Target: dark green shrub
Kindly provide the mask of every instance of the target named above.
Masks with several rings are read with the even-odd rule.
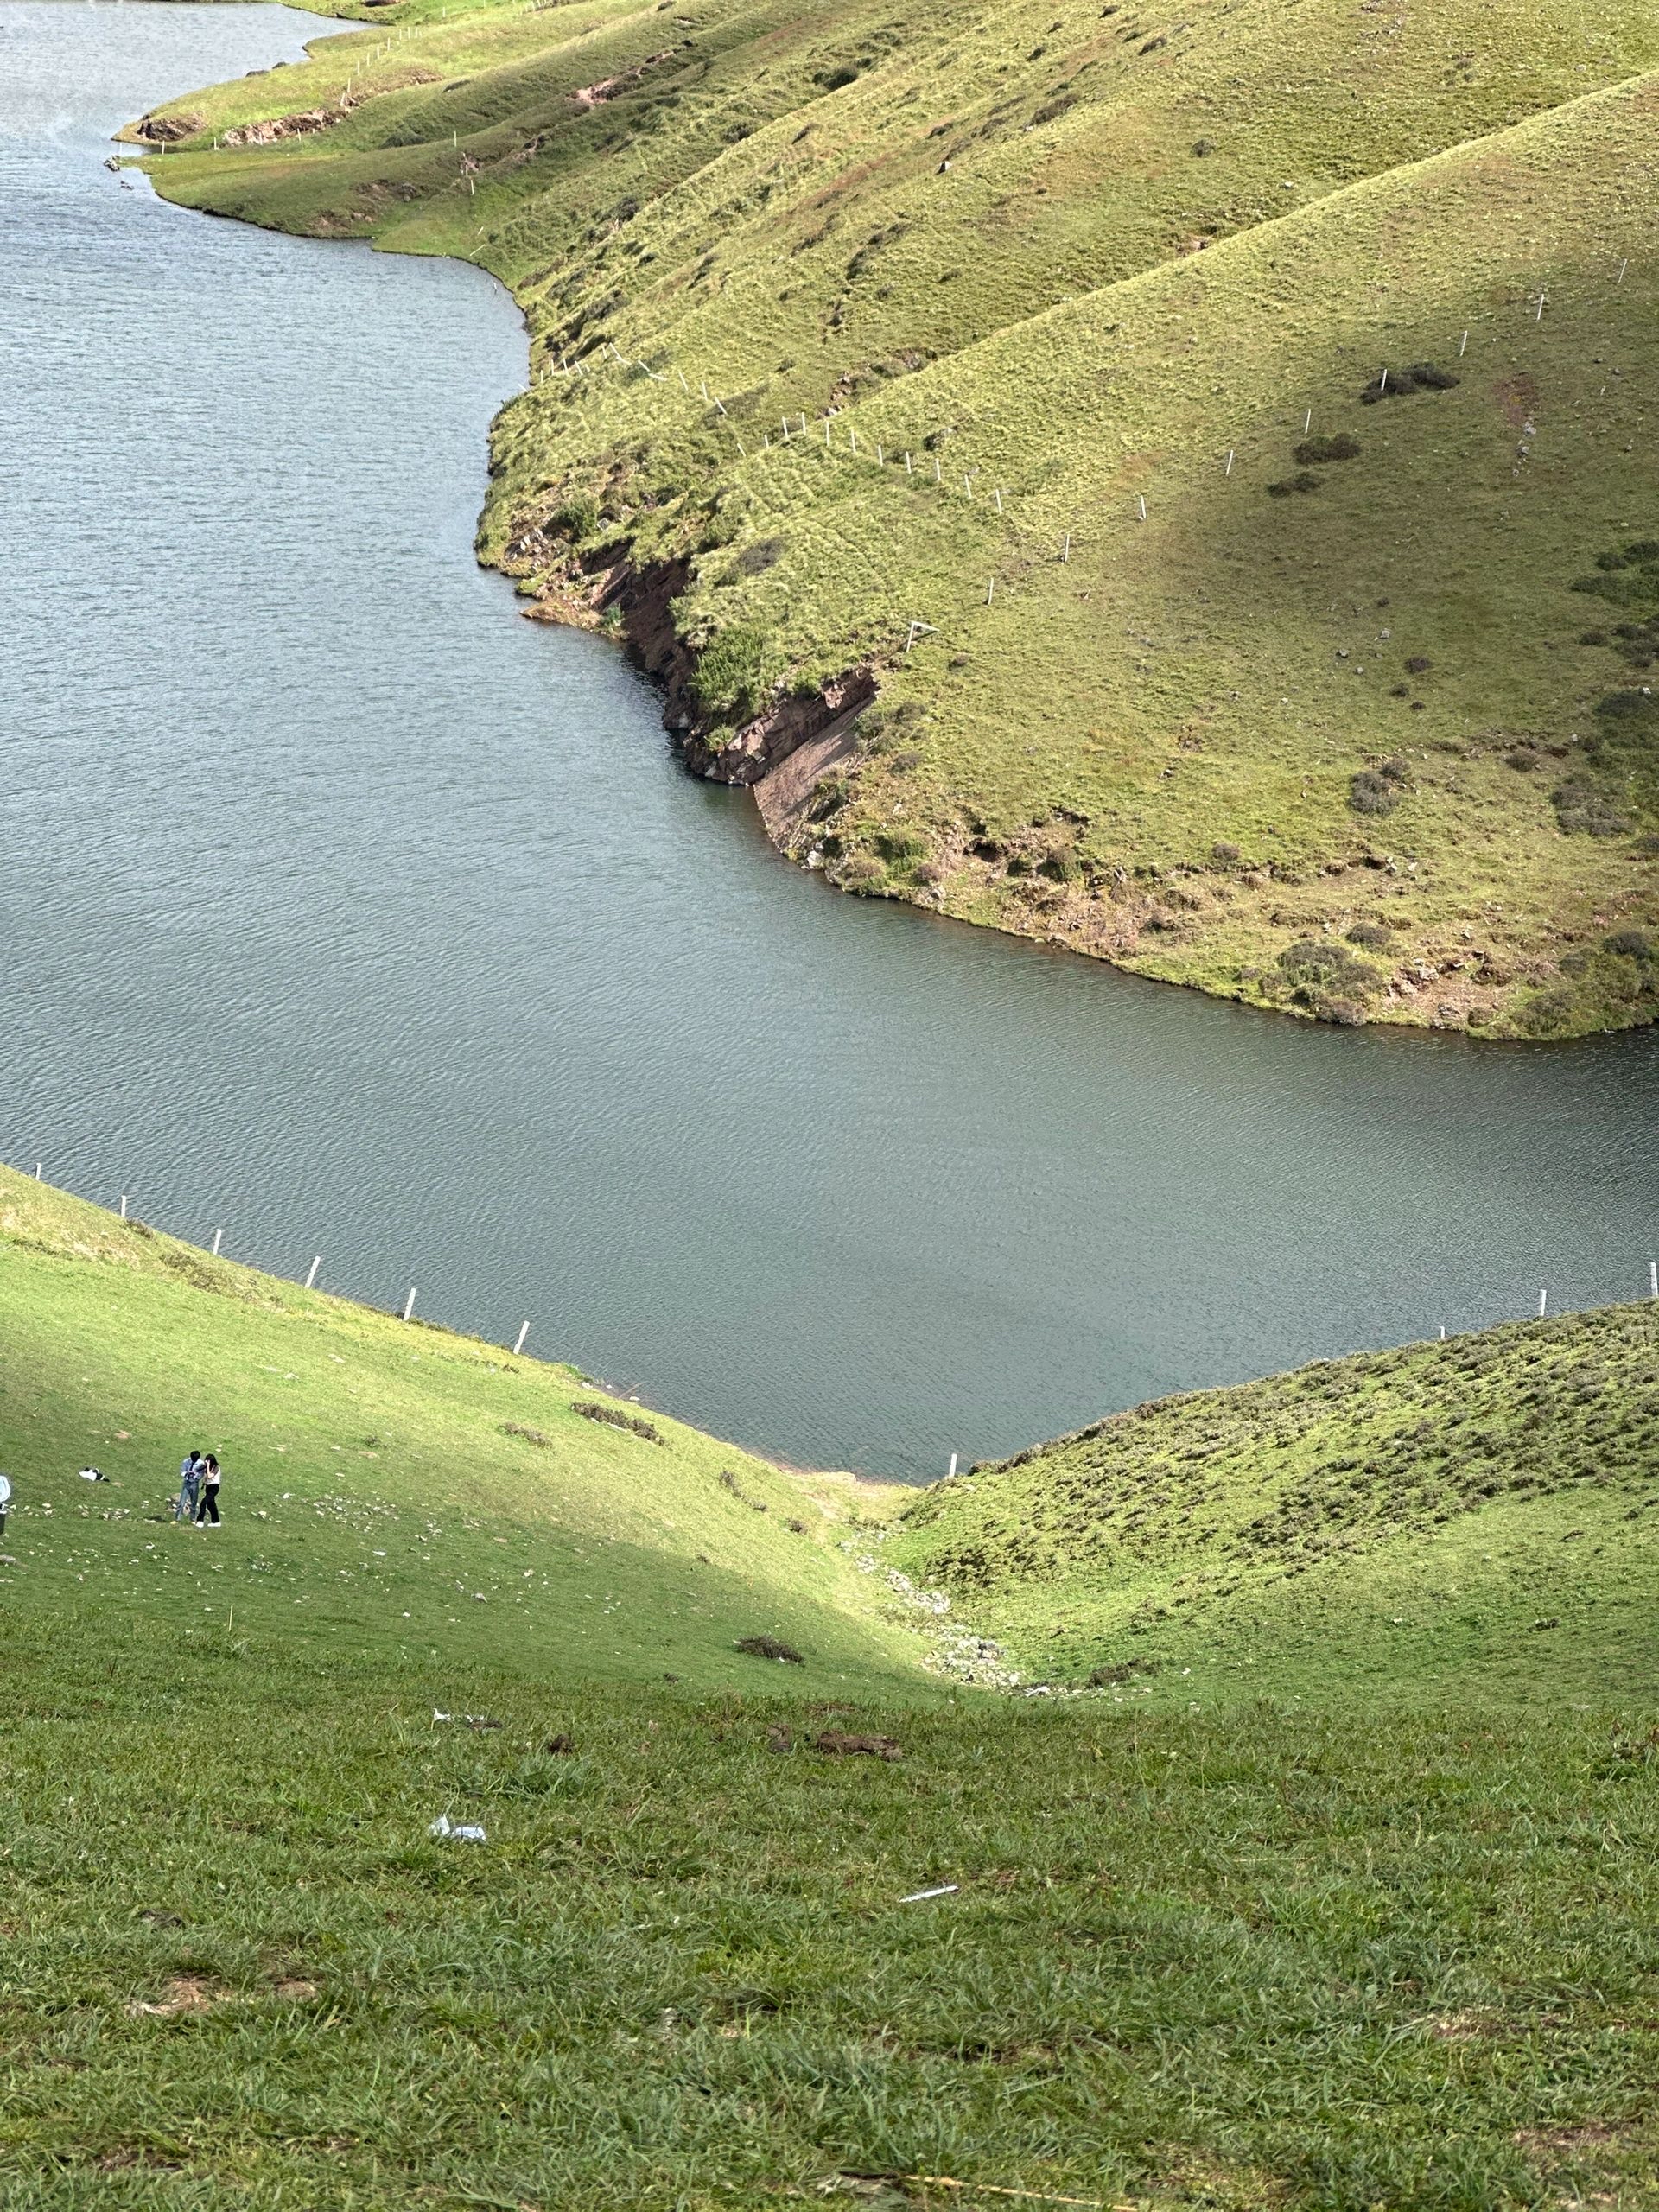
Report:
[[[1541,994],[1529,1001],[1521,1011],[1517,1018],[1521,1027],[1529,1034],[1541,1036],[1555,1033],[1571,1022],[1577,1003],[1575,996],[1569,989],[1558,989]]]
[[[1058,847],[1050,850],[1039,863],[1039,873],[1056,882],[1068,882],[1075,880],[1080,874],[1080,866],[1074,850],[1065,847]]]
[[[764,1634],[742,1637],[737,1640],[734,1648],[741,1653],[774,1661],[797,1664],[804,1664],[804,1656],[791,1645],[770,1635]]]
[[[583,1418],[633,1433],[658,1445],[666,1445],[666,1440],[649,1419],[628,1414],[620,1408],[610,1406],[599,1401],[571,1401],[570,1410]]]
[[[1281,499],[1316,491],[1322,486],[1323,479],[1305,469],[1293,477],[1268,484],[1267,489],[1269,496]]]
[[[1354,925],[1347,932],[1347,941],[1363,949],[1376,950],[1387,949],[1390,943],[1390,932],[1385,926],[1376,923],[1362,921]]]
[[[841,869],[836,880],[843,887],[861,893],[872,893],[887,881],[887,871],[881,862],[871,855],[858,854],[850,858]]]
[[[737,623],[720,632],[701,656],[692,682],[701,704],[712,709],[749,715],[762,688],[766,645],[766,635],[752,625]]]
[[[1332,436],[1317,435],[1305,439],[1294,448],[1294,458],[1303,466],[1315,466],[1338,462],[1357,457],[1361,450],[1358,441],[1349,433],[1340,433]]]
[[[1620,810],[1611,798],[1589,775],[1580,772],[1566,779],[1550,795],[1563,834],[1583,834],[1599,837],[1612,837],[1627,834],[1631,826],[1629,817]]]
[[[591,536],[600,523],[600,510],[597,501],[590,493],[575,493],[566,499],[550,518],[550,527],[575,543],[580,543]]]
[[[1603,940],[1605,949],[1609,952],[1646,964],[1655,958],[1653,941],[1645,931],[1633,928],[1625,928],[1610,933]]]
[[[893,867],[906,867],[924,858],[928,849],[925,839],[913,831],[887,828],[878,832],[873,840],[876,851]]]
[[[1282,976],[1296,988],[1294,993],[1305,1004],[1336,991],[1352,997],[1372,988],[1379,980],[1376,971],[1367,963],[1355,959],[1340,942],[1333,939],[1301,939],[1280,954],[1276,963]]]

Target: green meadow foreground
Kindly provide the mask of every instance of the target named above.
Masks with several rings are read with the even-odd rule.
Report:
[[[1168,1402],[924,1496],[782,1471],[552,1367],[265,1278],[8,1173],[0,1174],[1,1435],[17,1493],[0,1568],[0,2199],[10,2208],[770,2207],[796,2202],[999,2207],[1011,2190],[1135,2207],[1484,2207],[1659,2204],[1659,1877],[1651,1510],[1659,1511],[1651,1308],[1527,1325]],[[175,1468],[194,1442],[225,1459],[224,1528],[188,1532],[166,1515]],[[1036,1697],[970,1687],[939,1669],[988,1626]],[[798,1649],[800,1665],[737,1649],[760,1636]],[[434,1837],[438,1819],[483,1827],[482,1843]]]
[[[901,898],[1304,1017],[1466,1027],[1498,1038],[1560,1035],[1651,1020],[1659,1001],[1659,478],[1652,420],[1659,265],[1653,251],[1659,16],[1636,0],[1556,11],[1522,0],[1203,0],[1176,12],[1122,0],[402,0],[285,67],[167,103],[134,128],[159,189],[184,203],[293,230],[476,260],[511,284],[531,327],[533,385],[499,417],[480,552],[517,578],[534,613],[625,634],[660,678],[691,765],[754,787],[773,840],[849,892]]]

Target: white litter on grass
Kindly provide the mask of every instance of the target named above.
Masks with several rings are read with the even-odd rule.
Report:
[[[926,1900],[957,1893],[959,1890],[959,1885],[953,1883],[921,1890],[901,1897],[899,1902],[907,1904]]]
[[[79,1471],[79,1478],[84,1480],[95,1483],[103,1482],[110,1479],[94,1467],[86,1467]]]
[[[452,1824],[446,1814],[441,1814],[429,1827],[429,1835],[439,1839],[482,1843],[487,1840],[486,1829],[481,1826],[471,1824]]]

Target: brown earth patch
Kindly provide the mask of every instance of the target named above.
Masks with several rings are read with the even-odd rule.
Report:
[[[1520,431],[1531,418],[1540,397],[1535,379],[1524,372],[1518,372],[1496,379],[1492,388],[1493,396],[1511,428]]]

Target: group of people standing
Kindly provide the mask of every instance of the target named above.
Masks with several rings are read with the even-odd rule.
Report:
[[[181,1465],[180,1490],[175,1506],[175,1521],[199,1525],[220,1525],[218,1495],[221,1478],[217,1456],[192,1449]]]

